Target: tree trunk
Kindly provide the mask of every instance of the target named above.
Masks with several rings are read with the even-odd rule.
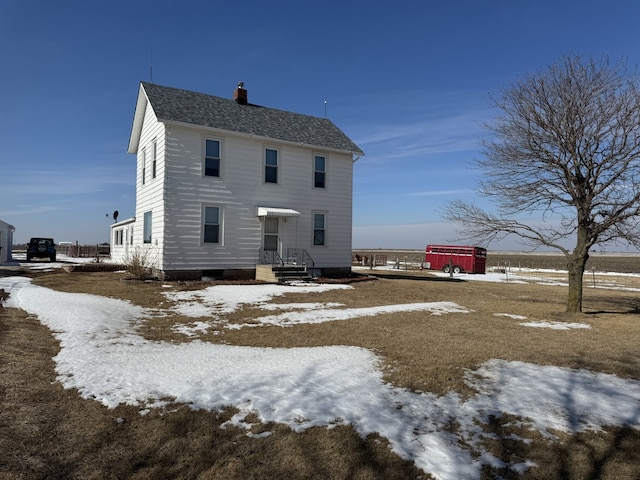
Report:
[[[589,257],[588,248],[586,248],[582,242],[578,242],[580,246],[575,249],[568,258],[568,283],[569,281],[568,291],[567,312],[572,313],[578,313],[582,312],[583,289],[583,276],[586,264]]]
[[[572,313],[578,313],[582,311],[583,283],[583,276],[585,261],[580,266],[579,262],[574,262],[570,261],[568,268],[568,276],[569,284],[568,291],[567,312]]]

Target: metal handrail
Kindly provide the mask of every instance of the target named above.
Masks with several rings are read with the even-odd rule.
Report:
[[[260,264],[271,265],[274,267],[281,267],[286,264],[293,265],[299,265],[309,269],[313,268],[315,263],[313,259],[305,249],[289,247],[291,248],[287,248],[285,260],[282,258],[276,250],[269,250],[262,248],[259,251],[259,260]]]
[[[287,248],[286,263],[290,264],[294,264],[303,266],[308,269],[314,267],[314,260],[305,249],[299,248]]]
[[[269,264],[274,267],[279,266],[283,266],[284,262],[276,250],[267,250],[261,247],[259,254],[260,264]]]

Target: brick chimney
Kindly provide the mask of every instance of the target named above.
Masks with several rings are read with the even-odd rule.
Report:
[[[244,89],[244,82],[238,82],[237,88],[234,92],[234,97],[233,97],[236,102],[241,105],[247,105],[248,101],[247,96],[247,90]]]

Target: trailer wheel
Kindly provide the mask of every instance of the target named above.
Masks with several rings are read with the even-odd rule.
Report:
[[[450,266],[449,264],[445,264],[442,268],[442,271],[445,273],[449,273],[450,271]]]
[[[454,265],[453,268],[453,273],[458,274],[462,272],[462,267],[458,265]]]

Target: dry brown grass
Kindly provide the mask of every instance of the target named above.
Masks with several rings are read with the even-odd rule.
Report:
[[[173,413],[154,410],[142,417],[135,408],[122,406],[111,411],[56,384],[53,357],[60,348],[46,328],[20,311],[0,308],[0,372],[2,387],[0,418],[0,478],[348,478],[361,479],[429,477],[390,453],[383,438],[362,439],[350,428],[315,428],[298,435],[283,426],[254,424],[255,434],[267,429],[274,434],[264,439],[250,439],[244,430],[218,427],[233,413],[196,412],[180,406]],[[356,283],[352,289],[310,294],[298,293],[276,298],[274,302],[337,302],[353,307],[419,302],[453,301],[473,312],[435,316],[423,312],[391,314],[353,320],[291,327],[266,327],[235,330],[222,329],[201,335],[201,340],[242,345],[282,347],[329,345],[356,345],[371,349],[384,358],[386,379],[396,385],[440,394],[453,390],[469,395],[474,393],[463,382],[464,371],[493,358],[595,370],[630,378],[640,378],[640,299],[635,292],[591,289],[585,292],[585,313],[578,315],[563,314],[566,291],[563,287],[475,282],[453,282],[434,279],[426,272],[413,272],[411,278],[396,277]],[[634,429],[614,428],[598,434],[561,435],[561,442],[551,443],[539,437],[530,445],[514,441],[496,441],[489,449],[504,459],[531,459],[540,465],[521,476],[508,472],[484,472],[488,480],[498,473],[504,478],[640,479],[640,433]],[[56,273],[36,274],[35,283],[63,291],[99,294],[124,299],[146,307],[170,306],[160,282],[125,282],[118,273]],[[194,321],[177,315],[149,319],[141,333],[152,339],[170,341],[192,341],[171,329],[172,325]],[[560,331],[522,327],[518,321],[495,313],[523,315],[530,320],[586,322],[592,329]],[[230,317],[230,322],[241,322],[264,313],[248,307]],[[496,422],[486,427],[502,434],[518,433],[531,438],[532,434]],[[202,288],[202,284],[173,284],[174,289]]]

